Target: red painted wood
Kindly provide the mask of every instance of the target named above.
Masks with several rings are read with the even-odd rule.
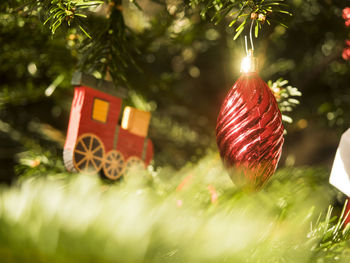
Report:
[[[80,86],[75,88],[74,96],[72,104],[66,140],[64,148],[73,151],[78,138],[85,133],[92,133],[99,137],[103,143],[105,148],[105,153],[113,149],[114,138],[117,125],[119,130],[117,141],[116,150],[120,151],[124,156],[125,160],[132,156],[136,156],[142,159],[143,148],[145,140],[148,140],[145,159],[145,164],[148,165],[153,157],[153,145],[150,139],[131,134],[129,131],[123,129],[118,125],[118,121],[121,110],[122,100],[119,98],[86,86]],[[93,104],[94,98],[97,98],[109,102],[108,114],[106,124],[92,119]]]
[[[121,152],[124,156],[125,160],[132,156],[136,156],[140,158],[142,158],[143,147],[145,138],[131,133],[128,131],[122,128],[120,128],[118,136],[118,139],[116,149]]]
[[[100,91],[85,86],[75,87],[75,91],[72,106],[65,147],[67,149],[73,150],[76,143],[77,138],[84,133],[92,133],[99,137],[104,144],[106,152],[112,149],[113,145],[113,138],[120,114],[122,101],[121,99]],[[101,99],[109,102],[108,116],[106,123],[103,123],[92,119],[93,102],[95,98]]]
[[[147,139],[148,141],[147,147],[145,160],[144,160],[146,165],[147,167],[153,158],[153,144],[151,140],[149,139]]]
[[[85,96],[83,106],[82,105],[81,123],[78,135],[79,136],[85,133],[92,133],[99,137],[103,141],[105,148],[106,153],[113,148],[113,143],[114,135],[117,123],[120,115],[121,107],[122,100],[118,98],[97,90],[90,88],[86,87],[82,87],[85,91]],[[92,114],[94,97],[109,102],[109,106],[107,119],[106,124],[92,119]]]
[[[81,89],[77,88],[74,91],[74,95],[72,103],[70,116],[67,133],[64,149],[70,150],[73,151],[78,137],[79,128],[81,117],[81,110],[83,102],[85,91]]]

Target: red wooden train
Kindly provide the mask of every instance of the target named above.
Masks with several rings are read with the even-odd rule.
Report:
[[[135,165],[145,167],[149,164],[153,157],[153,145],[151,140],[147,138],[150,113],[141,111],[130,107],[125,108],[121,125],[117,124],[121,113],[122,99],[109,93],[115,89],[111,82],[103,81],[77,72],[73,77],[72,83],[75,87],[74,96],[71,108],[70,117],[63,155],[65,165],[68,171],[85,171],[97,173],[101,171],[108,179],[116,180],[124,175],[131,166]],[[107,89],[108,93],[100,90]],[[97,86],[99,90],[95,89]]]

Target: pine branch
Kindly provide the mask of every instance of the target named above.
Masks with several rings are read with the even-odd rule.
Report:
[[[73,23],[77,23],[77,27],[81,29],[86,36],[90,37],[84,28],[81,22],[76,18],[85,18],[87,17],[86,13],[92,8],[96,7],[104,3],[104,1],[96,0],[44,0],[42,1],[34,1],[26,3],[24,6],[20,7],[22,9],[30,7],[32,12],[34,10],[43,12],[46,19],[44,25],[48,23],[52,34],[55,34],[56,30],[65,23],[70,27]]]
[[[287,123],[293,123],[293,119],[289,116],[285,114],[287,113],[291,113],[296,106],[300,104],[299,100],[294,97],[299,97],[302,95],[300,91],[295,87],[288,85],[288,80],[283,80],[285,79],[281,78],[274,82],[271,81],[271,80],[267,83],[270,88],[274,94],[278,103],[280,111],[281,111],[282,115],[282,120]]]
[[[92,29],[92,40],[86,38],[79,47],[82,57],[78,65],[84,72],[90,72],[99,71],[103,77],[109,72],[112,76],[114,80],[127,84],[128,82],[125,77],[127,69],[132,66],[138,69],[139,68],[133,58],[138,52],[135,41],[136,36],[125,24],[120,1],[112,1],[109,6],[110,13],[109,13],[107,18],[99,17],[89,19],[90,25],[96,24],[100,25]],[[101,27],[102,23],[106,26]]]
[[[200,6],[202,18],[211,17],[211,21],[213,21],[217,24],[227,17],[232,17],[230,20],[229,27],[235,26],[237,24],[235,31],[234,39],[237,39],[248,26],[250,26],[249,20],[253,20],[256,21],[255,30],[255,37],[258,37],[259,31],[265,22],[270,26],[271,16],[276,15],[277,23],[285,26],[282,22],[282,20],[279,15],[286,15],[291,16],[292,14],[286,9],[289,5],[284,4],[285,0],[250,0],[246,1],[230,0],[191,0],[191,6]]]

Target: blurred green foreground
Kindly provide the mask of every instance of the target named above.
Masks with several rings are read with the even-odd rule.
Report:
[[[1,189],[0,200],[0,254],[1,262],[259,262],[350,262],[349,231],[343,229],[341,220],[332,217],[332,208],[325,212],[335,192],[327,182],[328,173],[322,169],[308,168],[292,168],[279,170],[262,191],[255,193],[245,193],[234,187],[227,174],[222,168],[218,155],[209,154],[196,165],[190,165],[177,172],[170,169],[150,170],[146,172],[133,171],[122,181],[113,184],[105,183],[95,176],[83,175],[50,174],[46,176],[30,176],[19,181],[14,187]]]

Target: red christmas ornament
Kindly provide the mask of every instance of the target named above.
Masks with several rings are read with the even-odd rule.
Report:
[[[284,141],[282,119],[276,100],[272,92],[266,83],[261,79],[256,71],[256,62],[250,50],[249,56],[244,59],[242,63],[242,69],[243,73],[228,93],[221,107],[218,117],[216,130],[217,144],[224,163],[230,170],[230,176],[235,183],[247,183],[251,187],[258,189],[271,177],[275,170],[281,155],[282,147]]]
[[[347,7],[343,9],[342,12],[342,16],[344,20],[349,20],[350,18],[350,7]]]
[[[343,49],[342,56],[344,60],[350,60],[350,40],[345,40],[346,47]],[[350,21],[349,19],[348,21]]]

